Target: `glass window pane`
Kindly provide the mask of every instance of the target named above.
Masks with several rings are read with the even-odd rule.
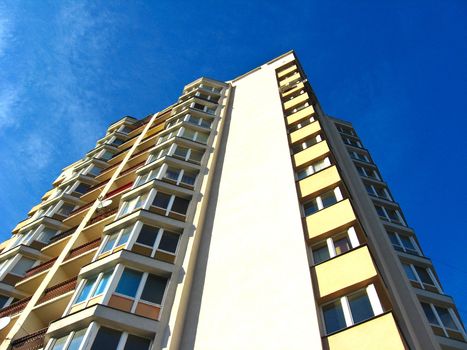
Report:
[[[124,244],[128,241],[130,234],[133,228],[134,227],[128,227],[122,230],[124,231],[122,232],[120,237],[116,245],[116,246],[120,246]]]
[[[188,148],[183,147],[179,146],[178,145],[175,151],[174,150],[174,155],[181,157],[181,158],[185,159],[186,156],[188,152]]]
[[[209,135],[207,134],[202,133],[198,133],[196,141],[197,140],[199,142],[203,143],[207,143],[207,142]]]
[[[190,160],[197,162],[201,162],[202,158],[204,153],[201,151],[192,150],[190,156]]]
[[[194,185],[196,178],[196,174],[184,172],[184,176],[183,174],[181,181],[182,182],[189,185]]]
[[[0,295],[0,308],[3,308],[6,303],[9,299],[11,297]]]
[[[124,350],[148,350],[150,345],[150,340],[132,335],[128,335],[128,337],[125,345]]]
[[[400,239],[403,245],[407,250],[416,251],[416,249],[414,245],[408,236],[400,235]]]
[[[21,276],[23,276],[26,272],[29,268],[30,269],[35,262],[36,261],[28,258],[22,257],[21,257],[19,261],[16,264],[11,271],[11,273]]]
[[[322,195],[321,194],[321,198],[323,205],[324,208],[328,207],[336,203],[337,201],[337,200],[333,191],[329,191],[331,192],[327,192]]]
[[[146,194],[139,196],[137,201],[136,202],[134,210],[135,209],[142,207],[148,196],[147,192]]]
[[[430,324],[439,325],[439,323],[430,305],[431,304],[424,303],[422,302],[421,304],[427,318]]]
[[[112,249],[113,249],[115,243],[118,236],[118,233],[114,233],[114,234],[109,235],[108,239],[103,248],[102,249],[101,253],[107,252],[108,251]]]
[[[98,276],[94,276],[88,279],[87,279],[76,300],[75,303],[76,304],[88,299],[88,295],[89,296],[93,286],[96,281],[97,277]]]
[[[426,268],[424,268],[417,266],[414,265],[416,271],[421,281],[424,283],[432,285],[435,285],[433,281]]]
[[[387,232],[390,240],[393,246],[401,247],[400,246],[400,244],[395,233],[390,231]]]
[[[172,168],[168,168],[165,174],[165,177],[172,180],[177,181],[178,179],[179,173],[180,175],[180,170]]]
[[[437,306],[435,306],[435,308],[441,321],[446,328],[457,330],[458,328],[455,323],[450,314],[448,309]]]
[[[195,132],[194,131],[189,129],[185,129],[183,133],[183,137],[187,138],[188,139],[193,140],[195,136]]]
[[[337,301],[330,304],[323,306],[323,313],[325,324],[327,334],[337,331],[346,327],[345,319],[340,301]]]
[[[132,297],[136,297],[135,296],[143,273],[126,268],[125,269],[121,277],[115,292]]]
[[[116,349],[120,340],[121,332],[111,329],[103,327],[100,327],[92,345],[91,350],[114,349]]]
[[[178,234],[173,233],[165,231],[163,235],[159,244],[158,249],[160,249],[174,253],[175,253],[178,244],[179,236]]]
[[[105,272],[102,277],[98,284],[98,285],[94,293],[93,292],[93,296],[95,296],[103,293],[107,285],[112,274],[112,271],[107,271],[109,272]]]
[[[157,238],[160,228],[146,225],[143,225],[143,226],[140,232],[136,241],[136,242],[149,246],[153,246]]]
[[[350,307],[354,323],[358,323],[368,319],[374,316],[374,314],[368,297],[365,291],[348,297],[348,300]]]
[[[86,329],[83,329],[76,332],[75,332],[69,345],[67,349],[68,350],[78,350],[85,335],[86,331]]]
[[[168,206],[171,196],[162,192],[157,192],[157,193],[152,204],[157,207],[164,208],[165,210]]]
[[[150,274],[149,274],[144,287],[143,292],[141,296],[141,299],[157,304],[161,304],[168,279]]]
[[[313,253],[313,259],[315,264],[316,264],[320,263],[329,259],[330,257],[329,251],[327,246],[326,244],[322,246],[315,248],[312,249]]]
[[[68,336],[68,335],[65,336],[56,340],[54,346],[53,345],[52,350],[64,350],[64,346],[67,340]]]
[[[352,248],[351,247],[349,239],[346,237],[344,237],[334,241],[334,244],[336,255],[339,255],[348,251]]]
[[[190,201],[186,199],[178,197],[176,197],[171,208],[171,212],[172,211],[185,215],[187,211],[188,207]]]
[[[319,209],[317,204],[316,199],[313,199],[313,200],[304,204],[304,208],[305,216],[311,215],[312,214],[318,211]]]
[[[404,264],[402,264],[408,278],[413,281],[417,281],[417,279],[410,265]]]

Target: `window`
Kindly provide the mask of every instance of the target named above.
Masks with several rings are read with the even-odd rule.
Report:
[[[420,288],[438,292],[442,292],[441,288],[433,273],[430,268],[422,267],[417,265],[406,263],[402,263],[403,267],[409,280],[415,283],[416,286]]]
[[[59,231],[49,228],[45,227],[40,233],[37,238],[37,240],[42,242],[45,243],[49,243],[51,238],[55,236],[58,232]]]
[[[348,145],[350,145],[354,147],[362,148],[362,146],[360,142],[351,138],[347,137],[342,137],[343,141]]]
[[[297,179],[300,180],[308,176],[325,168],[331,165],[330,161],[328,157],[324,158],[324,159],[317,161],[314,163],[302,169],[297,171]]]
[[[8,296],[0,295],[0,309],[4,307],[9,300],[11,298]]]
[[[91,186],[83,183],[80,183],[75,189],[74,191],[79,193],[82,194],[86,193]]]
[[[87,175],[89,175],[93,177],[95,177],[99,175],[102,171],[102,169],[94,165],[87,171]]]
[[[349,151],[351,158],[361,161],[365,162],[370,163],[369,157],[365,154],[358,152],[353,151]]]
[[[119,214],[119,217],[138,209],[144,206],[148,196],[148,193],[145,193],[123,203],[122,208]]]
[[[112,145],[112,146],[116,146],[117,147],[124,143],[125,141],[121,139],[117,138],[116,138],[111,142],[108,143]]]
[[[64,203],[66,204],[63,204],[57,212],[57,213],[62,215],[65,216],[69,216],[74,209],[75,207],[75,205]]]
[[[51,349],[54,350],[78,350],[84,338],[86,331],[86,329],[82,329],[80,330],[71,332],[71,333],[63,337],[56,340],[55,340],[54,344]]]
[[[187,121],[188,122],[195,125],[207,128],[210,128],[212,123],[212,122],[206,119],[201,118],[192,116],[193,115],[188,115],[186,119]]]
[[[339,125],[336,124],[336,128],[337,128],[339,132],[349,135],[354,136],[356,136],[355,132],[350,128],[345,126]]]
[[[30,259],[25,257],[21,257],[17,263],[14,266],[11,271],[11,273],[20,276],[24,276],[27,270],[28,270],[35,264],[36,260]]]
[[[88,278],[81,283],[78,291],[74,300],[73,305],[81,303],[99,295],[103,294],[107,286],[111,276],[112,276],[113,270],[109,270],[111,271],[102,272],[97,275]]]
[[[179,238],[179,234],[174,233],[164,229],[157,227],[155,227],[144,224],[139,232],[138,237],[135,243],[136,245],[140,245],[148,247],[151,249],[151,256],[157,256],[159,251],[167,252],[174,255],[176,251],[178,244]]]
[[[391,197],[390,197],[388,192],[385,187],[369,184],[365,184],[366,189],[368,194],[376,197],[381,198],[392,201]]]
[[[165,178],[174,182],[178,185],[178,184],[182,183],[189,186],[193,186],[195,182],[196,178],[196,174],[192,172],[187,171],[183,169],[178,169],[170,167],[168,167],[165,174]]]
[[[359,241],[355,229],[351,226],[347,231],[347,232],[335,235],[311,247],[312,251],[314,264],[318,264],[348,251],[359,246]]]
[[[98,331],[96,336],[90,349],[93,350],[112,349],[135,350],[149,350],[151,342],[149,339],[144,338],[115,330],[105,327],[101,326]]]
[[[436,305],[429,303],[421,302],[422,308],[430,324],[434,326],[442,328],[443,332],[446,337],[450,337],[452,332],[453,331],[463,333],[462,327],[455,313],[452,309]],[[465,340],[465,334],[464,337]]]
[[[133,129],[128,126],[124,125],[123,125],[117,130],[121,133],[127,134],[131,132],[132,130]]]
[[[197,131],[194,131],[190,129],[183,128],[183,131],[181,135],[182,137],[187,139],[205,144],[206,144],[209,136],[209,134]]]
[[[360,166],[356,166],[358,173],[362,176],[372,178],[377,180],[381,180],[381,179],[376,170],[365,167]]]
[[[106,235],[101,246],[102,247],[100,252],[99,255],[113,250],[117,248],[117,247],[121,247],[125,245],[128,241],[133,228],[133,226],[131,226],[122,229],[116,232],[109,235]]]
[[[385,207],[378,205],[375,204],[375,208],[378,214],[382,220],[388,221],[403,225],[405,226],[405,222],[402,219],[398,211],[394,209]]]
[[[304,213],[306,217],[313,214],[318,211],[328,207],[343,199],[340,189],[337,186],[334,190],[326,192],[315,198],[303,204]]]
[[[167,282],[167,278],[141,272],[127,268],[125,268],[115,291],[117,293],[136,300],[137,301],[142,300],[154,304],[161,305],[165,291]]]
[[[135,188],[148,182],[158,178],[161,167],[156,167],[158,168],[155,168],[146,172],[138,177],[138,178],[135,182],[134,188]]]
[[[373,283],[366,288],[363,289],[322,306],[322,312],[326,333],[330,334],[350,326],[363,322],[384,312],[383,311]]]
[[[317,135],[313,136],[304,140],[300,142],[294,143],[292,146],[292,150],[293,154],[297,153],[310,147],[321,141],[322,141],[321,135]]]
[[[152,204],[153,206],[164,209],[184,215],[186,214],[190,201],[191,200],[171,195],[158,191],[156,195]]]
[[[150,155],[146,164],[148,164],[161,158],[168,154],[169,148],[170,147],[165,147],[163,148],[158,150],[154,153]]]
[[[391,231],[387,231],[390,240],[394,248],[394,249],[411,254],[418,255],[422,255],[413,237],[401,234]]]

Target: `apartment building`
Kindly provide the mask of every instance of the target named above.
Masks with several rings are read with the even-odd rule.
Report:
[[[83,158],[64,168],[50,189],[13,230],[12,238],[0,244],[0,349],[95,350],[103,349],[136,350],[161,349],[360,349],[467,349],[467,336],[453,299],[444,292],[430,259],[424,255],[417,238],[351,123],[325,115],[294,52],[289,52],[227,83],[203,77],[185,86],[176,104],[140,120],[127,116],[110,125],[105,134]]]

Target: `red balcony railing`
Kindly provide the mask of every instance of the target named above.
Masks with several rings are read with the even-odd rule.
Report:
[[[80,207],[79,207],[71,212],[69,216],[70,217],[78,213],[83,211],[88,208],[92,206],[93,202],[91,202],[87,204]]]
[[[47,301],[64,294],[75,289],[77,282],[77,277],[68,280],[51,287],[46,289],[44,292],[44,294],[39,300],[37,304],[40,304]]]
[[[88,193],[98,188],[99,188],[110,181],[110,179],[108,179],[106,180],[101,182],[91,187],[90,187],[86,193]]]
[[[0,318],[3,317],[20,313],[26,306],[31,298],[32,297],[28,297],[23,299],[22,299],[0,310]]]
[[[80,255],[100,245],[101,239],[102,238],[99,238],[92,241],[77,247],[71,250],[65,261],[72,259],[72,258]]]
[[[26,271],[25,278],[27,278],[38,273],[46,270],[53,265],[53,264],[57,259],[58,258],[54,258],[52,259],[47,261],[30,269]]]
[[[123,191],[129,188],[133,185],[133,182],[130,182],[114,190],[107,193],[104,198],[108,198],[114,196]]]
[[[142,167],[145,163],[147,161],[142,161],[144,162],[141,162],[127,169],[120,174],[119,173],[119,177],[123,175],[125,175],[138,168]]]
[[[11,344],[11,350],[37,350],[44,347],[45,343],[44,337],[47,331],[47,327],[29,335],[12,341]]]
[[[88,225],[91,225],[108,217],[117,213],[118,209],[119,208],[113,208],[115,209],[111,209],[93,218],[89,221]]]

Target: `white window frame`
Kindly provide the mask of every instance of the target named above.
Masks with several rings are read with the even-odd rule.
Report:
[[[97,260],[101,254],[108,253],[106,252],[111,252],[118,247],[123,246],[124,246],[123,250],[124,249],[130,246],[130,243],[137,229],[136,223],[131,226],[127,226],[121,228],[117,231],[106,234],[101,243],[94,257],[93,261]],[[103,250],[110,238],[110,236],[114,236],[112,235],[117,234],[117,237],[112,247],[106,251],[104,253]],[[131,228],[130,232],[128,236],[128,240],[123,244],[117,245],[125,230],[129,228],[130,228],[131,227]]]
[[[317,161],[305,167],[301,170],[297,170],[296,173],[296,177],[297,181],[300,181],[314,174],[331,166],[330,158],[328,157],[324,157],[326,158]],[[300,178],[298,174],[307,171],[307,174],[307,175],[301,178]],[[316,168],[319,164],[323,164],[323,165],[320,169],[316,170]],[[308,172],[310,170],[312,172]]]
[[[418,269],[419,268],[425,269],[433,283],[434,284],[425,283],[423,282],[418,273],[416,269],[414,264],[407,262],[402,262],[402,263],[410,268],[412,272],[416,279],[414,282],[418,283],[421,287],[422,289],[426,290],[425,284],[429,284],[428,285],[436,288],[440,294],[444,294],[440,285],[438,281],[430,267],[428,267],[417,265]],[[412,281],[409,277],[408,275],[407,278],[411,281]]]
[[[379,216],[382,220],[386,221],[400,225],[405,226],[407,226],[398,209],[389,208],[395,211],[396,215],[399,219],[399,221],[396,221],[390,218],[389,214],[388,214],[386,209],[385,206],[377,204],[376,205],[380,207],[384,213],[384,216],[380,216],[378,212],[377,211],[378,218]]]
[[[339,186],[337,187],[336,187],[332,190],[327,191],[308,201],[304,203],[303,203],[302,207],[303,211],[303,215],[306,217],[307,216],[305,212],[305,204],[309,203],[310,201],[315,200],[317,205],[318,210],[314,213],[307,215],[312,215],[320,211],[329,207],[324,207],[324,205],[321,197],[325,194],[330,192],[334,192],[334,194],[336,201],[335,205],[336,204],[344,199],[341,191]]]
[[[343,237],[348,237],[351,247],[349,251],[353,250],[359,247],[360,243],[354,227],[352,226],[344,232],[334,235],[330,237],[325,240],[326,245],[329,255],[329,259],[325,260],[319,263],[323,263],[337,256],[336,250],[335,248],[334,241],[341,239]],[[313,256],[314,247],[323,247],[323,241],[311,247],[312,252],[311,257],[314,264],[317,264],[314,260],[314,254]]]
[[[165,215],[167,215],[172,212],[181,215],[187,216],[190,208],[191,200],[192,198],[188,199],[189,203],[187,208],[187,212],[184,214],[174,211],[172,211],[172,207],[176,197],[184,199],[187,199],[173,194],[168,193],[161,191],[159,191],[155,190],[153,196],[149,196],[150,200],[150,206],[152,206],[159,209],[165,210]],[[153,202],[158,192],[164,193],[166,195],[170,195],[169,204],[168,202],[167,208],[159,207],[154,205]]]
[[[118,212],[117,217],[118,218],[120,218],[125,215],[129,214],[135,210],[143,209],[147,209],[149,201],[151,197],[151,191],[147,192],[141,193],[136,196],[131,198],[132,199],[126,199],[122,204]],[[136,203],[137,203],[142,199],[140,198],[145,196],[147,196],[139,207],[136,208]],[[125,213],[123,213],[124,211],[125,209]],[[130,205],[131,202],[131,207]]]
[[[397,232],[393,231],[389,231],[388,234],[389,236],[390,232],[395,235],[397,242],[398,240],[398,245],[404,253],[413,254],[412,250],[409,251],[404,245],[401,238],[400,237],[401,235]],[[423,256],[422,252],[421,252],[420,248],[412,235],[409,236],[405,235],[404,236],[409,239],[412,244],[415,248],[417,255],[422,256]],[[391,241],[390,241],[395,250],[397,250],[394,246]]]
[[[462,334],[464,338],[464,340],[467,340],[467,335],[461,323],[457,317],[457,316],[452,308],[439,305],[435,305],[439,307],[446,309],[449,313],[453,321],[457,327],[459,329],[454,329],[446,327],[442,321],[436,309],[434,304],[430,303],[431,302],[421,301],[424,303],[430,306],[431,309],[434,315],[438,322],[438,324],[434,324],[430,323],[428,319],[427,320],[430,325],[440,328],[442,328],[443,332],[447,338],[451,338],[449,335],[448,330],[451,331],[458,332]]]

